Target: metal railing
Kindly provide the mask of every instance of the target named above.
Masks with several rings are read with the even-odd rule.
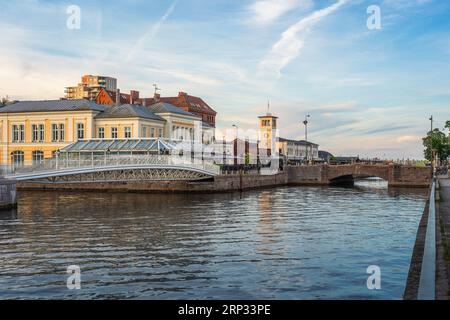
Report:
[[[82,169],[103,168],[107,167],[115,168],[135,166],[150,167],[172,167],[201,170],[215,175],[220,173],[220,167],[212,162],[206,160],[196,159],[174,155],[88,155],[90,156],[67,157],[58,157],[44,160],[37,164],[26,166],[3,168],[5,178],[21,175],[60,171],[75,169]]]

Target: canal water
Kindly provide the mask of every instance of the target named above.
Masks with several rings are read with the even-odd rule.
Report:
[[[385,181],[371,180],[357,183],[354,187],[286,187],[233,194],[199,195],[158,195],[136,194],[25,192],[19,194],[18,210],[0,213],[0,299],[26,298],[39,299],[45,298],[106,299],[112,298],[135,299],[401,299],[405,284],[416,233],[426,198],[426,189],[388,189]],[[67,266],[76,265],[81,268],[81,290],[67,289]],[[373,264],[381,268],[381,290],[367,289],[367,268]]]

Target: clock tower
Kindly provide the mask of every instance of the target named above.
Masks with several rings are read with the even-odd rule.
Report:
[[[270,150],[270,155],[276,154],[275,150],[276,144],[275,137],[276,139],[277,121],[278,117],[272,115],[271,113],[267,112],[267,114],[263,116],[259,116],[259,126],[260,132],[261,148],[263,149]]]

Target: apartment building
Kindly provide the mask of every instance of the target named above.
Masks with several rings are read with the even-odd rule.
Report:
[[[114,92],[117,90],[117,79],[111,77],[94,75],[85,75],[81,77],[81,82],[76,86],[66,87],[65,91],[66,95],[66,99],[86,99],[94,101],[102,89]]]

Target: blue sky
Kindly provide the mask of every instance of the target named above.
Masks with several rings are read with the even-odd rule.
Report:
[[[334,154],[404,158],[422,158],[421,138],[429,128],[428,115],[433,114],[440,128],[450,116],[450,2],[438,0],[258,0],[233,1],[229,0],[127,1],[43,1],[33,0],[11,1],[0,0],[0,27],[2,42],[0,54],[0,96],[8,95],[16,99],[52,99],[64,96],[64,86],[76,84],[82,74],[99,74],[117,77],[122,91],[137,89],[145,96],[153,95],[152,83],[158,83],[164,95],[176,95],[180,90],[202,97],[218,111],[218,128],[225,129],[236,123],[243,129],[256,127],[257,116],[266,112],[267,99],[271,100],[271,112],[279,116],[281,136],[302,139],[305,132],[301,123],[307,113],[311,114],[309,138]],[[382,29],[370,31],[366,26],[368,5],[378,5],[381,9]],[[81,29],[69,30],[66,26],[68,5],[78,5],[81,9]]]

